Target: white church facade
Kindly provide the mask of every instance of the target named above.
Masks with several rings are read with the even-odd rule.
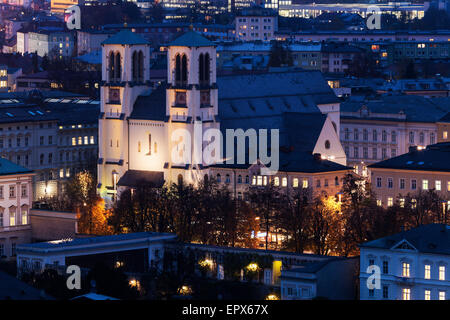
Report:
[[[193,31],[183,34],[169,45],[167,55],[167,82],[153,90],[150,84],[150,46],[146,40],[128,30],[124,30],[102,42],[102,57],[101,113],[99,119],[99,142],[98,189],[103,199],[114,199],[123,188],[135,187],[143,183],[157,187],[167,183],[185,182],[195,184],[206,175],[233,186],[236,196],[243,196],[249,185],[263,185],[272,182],[281,188],[313,187],[316,191],[324,191],[331,195],[339,191],[342,177],[352,169],[346,167],[346,156],[339,140],[339,102],[318,71],[298,71],[280,72],[252,75],[239,75],[216,77],[216,51],[214,43]],[[228,145],[218,152],[210,147],[225,144],[227,130],[241,130],[243,134],[236,133],[235,140],[248,138],[244,163],[230,162],[225,151],[232,151]],[[268,129],[267,154],[272,156],[270,163],[262,161],[259,156],[262,145],[257,145],[257,162],[251,156],[249,131],[259,132]],[[276,167],[271,174],[262,174],[264,168],[272,166],[276,163]],[[270,136],[275,129],[279,132],[279,137]],[[205,149],[214,161],[205,158]]]

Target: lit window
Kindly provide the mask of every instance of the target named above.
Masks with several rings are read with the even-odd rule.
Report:
[[[382,206],[382,200],[378,199],[377,199],[376,203],[377,201],[377,206]]]
[[[435,183],[435,187],[436,191],[441,191],[441,182],[440,180],[436,180]]]
[[[447,131],[443,131],[443,139],[447,139],[448,137],[448,132]]]
[[[402,291],[402,300],[410,300],[411,296],[410,298],[410,289],[408,288],[403,288]]]
[[[267,184],[267,176],[264,176],[263,179],[263,185],[266,186]]]
[[[431,266],[429,265],[425,265],[425,271],[424,278],[427,279],[431,279]]]
[[[439,300],[446,300],[446,295],[445,291],[439,291]]]
[[[82,136],[78,137],[78,145],[81,145],[82,143],[82,137],[80,137]]]
[[[424,179],[422,182],[422,189],[424,190],[428,190],[428,180]]]
[[[274,177],[274,186],[279,186],[279,177]]]
[[[402,276],[405,277],[410,277],[410,264],[405,262],[403,262],[402,265]]]
[[[88,136],[84,136],[84,144],[87,145],[88,143]]]
[[[27,210],[22,210],[22,225],[26,225],[27,223]]]
[[[72,146],[75,146],[76,144],[76,138],[74,137],[72,137]]]
[[[399,204],[401,208],[404,208],[405,203],[405,199],[404,198],[400,198],[399,200]]]
[[[262,185],[262,176],[257,176],[257,185],[260,186]]]
[[[288,178],[284,177],[282,179],[282,186],[285,187],[287,186],[287,179]]]
[[[298,187],[298,178],[294,178],[293,181],[293,187],[296,188]]]
[[[94,144],[95,143],[94,138],[94,136],[90,136],[90,144]]]
[[[425,294],[424,299],[427,300],[431,300],[431,291],[429,290],[425,290]]]
[[[388,207],[394,206],[393,205],[393,198],[392,197],[388,197],[388,199],[387,203]]]
[[[304,188],[308,188],[308,180],[307,179],[303,179],[302,187]]]
[[[445,276],[445,268],[446,270],[445,266],[440,266],[439,269],[439,280],[440,280],[444,281],[446,277]]]

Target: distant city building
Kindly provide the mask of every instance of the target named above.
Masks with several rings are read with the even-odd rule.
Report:
[[[62,16],[65,12],[65,11],[67,8],[78,4],[78,0],[51,0],[51,12],[57,14],[61,14]]]
[[[419,96],[396,95],[367,99],[351,98],[341,104],[341,127],[340,138],[347,156],[349,166],[353,166],[356,172],[365,176],[367,175],[367,165],[406,153],[410,147],[419,146],[423,148],[430,144],[436,144],[438,136],[437,121],[450,111],[450,106],[446,106],[444,101],[424,98]]]
[[[101,43],[105,40],[110,36],[116,32],[105,30],[78,30],[77,33],[77,55],[79,56],[84,54],[102,50],[101,49]]]
[[[36,52],[38,56],[42,57],[46,55],[51,58],[73,57],[76,43],[75,39],[75,35],[73,32],[63,31],[56,29],[47,28],[45,29],[41,29],[36,32],[28,32],[28,53],[34,53]]]
[[[430,145],[424,148],[411,147],[408,153],[369,165],[370,179],[372,186],[372,190],[376,193],[378,205],[386,207],[393,206],[396,201],[399,201],[400,206],[404,205],[406,196],[410,194],[413,199],[415,194],[420,191],[425,191],[433,189],[445,199],[450,199],[450,164],[448,160],[448,155],[450,151],[450,143],[446,142],[437,144]],[[450,200],[442,203],[442,212],[445,216],[450,209]]]
[[[0,112],[3,116],[0,121],[0,156],[18,164],[34,170],[36,174],[33,180],[34,200],[55,195],[64,190],[65,181],[77,172],[94,167],[97,159],[97,120],[99,112],[99,102],[85,99],[62,98],[58,97],[52,98],[45,98],[41,106],[25,102],[23,98],[10,95],[1,99]],[[50,91],[47,95],[53,95]]]
[[[0,158],[0,259],[14,257],[16,256],[16,246],[21,243],[26,243],[31,241],[30,233],[29,210],[31,209],[33,198],[32,179],[34,174],[33,171],[13,163],[3,158]]]
[[[450,290],[450,226],[443,224],[429,224],[365,243],[360,245],[360,300],[449,300]],[[368,277],[374,276],[374,269],[369,268],[378,268],[380,280],[379,287],[369,287],[368,283],[377,284]]]
[[[235,18],[235,31],[236,39],[246,41],[256,41],[254,40],[269,41],[274,39],[274,35],[278,30],[278,16],[275,11],[256,7],[242,10]]]
[[[360,15],[364,18],[368,16],[367,12],[371,12],[370,8],[376,5],[382,13],[395,15],[398,18],[405,16],[407,20],[420,19],[424,17],[427,8],[422,4],[417,4],[408,2],[400,3],[393,2],[385,3],[379,3],[374,4],[370,3],[349,3],[345,4],[335,3],[309,3],[305,4],[295,3],[291,0],[279,0],[278,9],[280,16],[306,18],[315,18],[324,13],[356,13]],[[272,3],[277,0],[272,0]]]

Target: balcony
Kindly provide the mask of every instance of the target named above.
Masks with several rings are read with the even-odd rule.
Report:
[[[408,277],[397,276],[396,275],[395,280],[398,284],[405,285],[413,285],[415,283],[414,278]]]
[[[0,233],[5,232],[10,232],[23,231],[32,229],[30,224],[25,224],[27,225],[20,225],[10,226],[6,226],[0,227]]]

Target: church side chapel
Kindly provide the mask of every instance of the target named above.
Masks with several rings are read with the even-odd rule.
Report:
[[[216,48],[214,43],[194,31],[190,31],[175,39],[168,47],[167,57],[168,61],[167,82],[152,90],[150,83],[150,44],[140,36],[128,30],[123,30],[102,42],[102,67],[101,110],[99,125],[98,189],[102,197],[109,201],[116,199],[122,190],[144,184],[160,187],[165,183],[184,183],[196,184],[207,176],[229,185],[237,197],[243,197],[250,185],[263,186],[273,182],[275,186],[286,189],[311,187],[314,191],[335,194],[339,191],[343,176],[351,170],[346,164],[346,156],[339,140],[340,113],[338,100],[318,71],[291,70],[284,72],[270,72],[262,74],[216,76]],[[199,131],[205,133],[210,129],[220,130],[225,143],[226,129],[241,130],[279,129],[279,169],[275,174],[263,175],[265,165],[259,160],[244,164],[229,164],[225,161],[211,164],[198,159],[193,140]],[[213,140],[204,139],[201,149]]]

